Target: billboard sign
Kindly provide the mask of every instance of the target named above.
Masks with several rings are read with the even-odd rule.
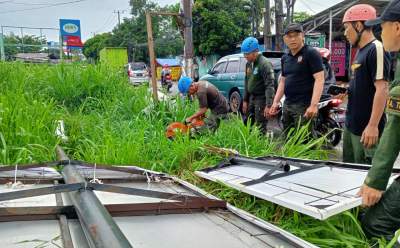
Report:
[[[63,44],[64,44],[68,47],[82,47],[83,45],[81,41],[81,33],[80,20],[64,19],[60,19],[60,34],[62,38]]]

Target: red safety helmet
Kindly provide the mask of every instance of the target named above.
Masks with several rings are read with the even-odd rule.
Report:
[[[373,6],[366,4],[358,4],[349,8],[345,13],[343,19],[342,23],[348,22],[361,21],[365,21],[378,18],[377,17],[376,13],[376,9]]]

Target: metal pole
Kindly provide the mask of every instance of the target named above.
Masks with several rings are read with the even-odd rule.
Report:
[[[329,51],[333,52],[332,51],[332,10],[330,10],[329,15]]]
[[[156,65],[155,67],[156,60],[155,56],[154,45],[152,29],[152,26],[151,13],[146,11],[147,34],[148,38],[148,47],[150,59],[151,73],[151,80],[153,92],[153,99],[156,104],[158,101],[157,83],[156,76]]]
[[[24,53],[24,39],[23,28],[19,29],[21,30],[21,35],[22,49],[22,53]]]
[[[63,48],[63,38],[61,34],[61,30],[60,29],[59,36],[59,41],[60,45],[59,43],[60,48],[60,52],[59,57],[60,55],[60,61],[64,60],[63,59],[63,53],[64,55]]]
[[[264,43],[265,51],[267,51],[267,49],[272,49],[271,38],[271,25],[270,6],[270,0],[265,0],[265,4],[264,21]]]
[[[88,242],[89,246],[94,248],[101,247],[107,248],[111,247],[115,248],[119,247],[128,248],[132,247],[131,245],[102,203],[101,203],[92,190],[86,190],[76,191],[68,193],[69,197],[70,197],[77,214],[83,230]],[[79,172],[74,165],[65,165],[61,173],[62,173],[65,183],[87,183],[84,177]],[[58,160],[70,160],[58,145],[56,149]]]
[[[1,26],[0,41],[0,57],[1,61],[5,61],[5,55],[4,44],[4,40],[3,36],[4,38],[3,31],[3,26]]]
[[[192,64],[193,66],[193,47],[192,26],[192,9],[191,0],[183,0],[184,22],[184,36],[185,44],[184,48],[185,68],[186,76],[193,77]]]

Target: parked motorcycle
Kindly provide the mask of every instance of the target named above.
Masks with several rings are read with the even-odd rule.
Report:
[[[323,95],[318,106],[318,114],[314,121],[314,124],[312,132],[314,137],[317,138],[325,136],[329,144],[334,147],[340,143],[342,135],[342,129],[344,126],[345,118],[345,114],[346,110],[341,107],[342,100],[333,98],[329,95]],[[283,128],[282,119],[282,109],[284,98],[281,101],[281,107],[277,115],[278,121],[281,128]]]
[[[315,120],[314,127],[314,135],[317,137],[321,137],[326,135],[326,139],[331,146],[334,147],[340,143],[342,135],[342,129],[344,125],[345,113],[346,110],[340,107],[342,100],[338,99],[334,99],[329,97],[322,100],[318,105],[319,111],[318,115]]]

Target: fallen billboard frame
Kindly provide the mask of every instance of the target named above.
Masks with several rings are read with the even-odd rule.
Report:
[[[52,167],[58,167],[61,171],[70,166],[83,176],[84,182],[77,180],[66,180],[53,169],[47,167],[46,163],[36,166],[19,167],[18,180],[22,179],[34,185],[25,185],[22,190],[18,189],[0,189],[0,226],[5,224],[10,225],[19,221],[26,227],[31,223],[58,220],[63,247],[87,247],[91,246],[89,239],[84,233],[85,226],[71,197],[71,193],[92,192],[122,231],[131,246],[140,247],[158,247],[161,243],[165,247],[185,247],[181,240],[173,240],[172,236],[184,232],[179,235],[193,236],[191,247],[204,247],[204,244],[221,247],[275,247],[279,246],[290,247],[316,247],[275,226],[233,207],[186,182],[170,176],[132,166],[126,167],[103,167],[97,165],[97,173],[92,173],[96,168],[96,164],[92,164],[62,159],[58,161],[47,163]],[[171,237],[165,241],[170,236],[156,233],[152,233],[145,243],[141,239],[150,235],[143,231],[149,224],[154,225],[154,217],[157,224],[153,227],[163,229],[163,222],[167,223],[165,227],[173,233]],[[5,182],[14,180],[13,173],[14,166],[0,168],[0,178]],[[210,239],[198,239],[198,234],[190,232],[190,228],[173,228],[173,224],[180,227],[181,223],[195,227],[201,232],[210,235]],[[96,174],[104,184],[87,182]],[[42,200],[47,194],[56,198]],[[21,202],[24,198],[30,203]],[[93,247],[102,247],[94,243]],[[124,220],[117,217],[124,216]],[[149,222],[142,222],[148,218]],[[125,247],[116,245],[112,247]],[[204,223],[199,226],[199,222]],[[19,234],[17,228],[15,232]]]
[[[215,182],[219,182],[235,189],[313,217],[317,219],[323,220],[349,209],[361,205],[361,198],[356,195],[366,176],[369,166],[360,164],[353,164],[327,161],[309,160],[272,156],[257,158],[257,159],[238,156],[232,156],[219,164],[196,172],[198,176]],[[399,172],[399,169],[394,169],[393,172]]]

